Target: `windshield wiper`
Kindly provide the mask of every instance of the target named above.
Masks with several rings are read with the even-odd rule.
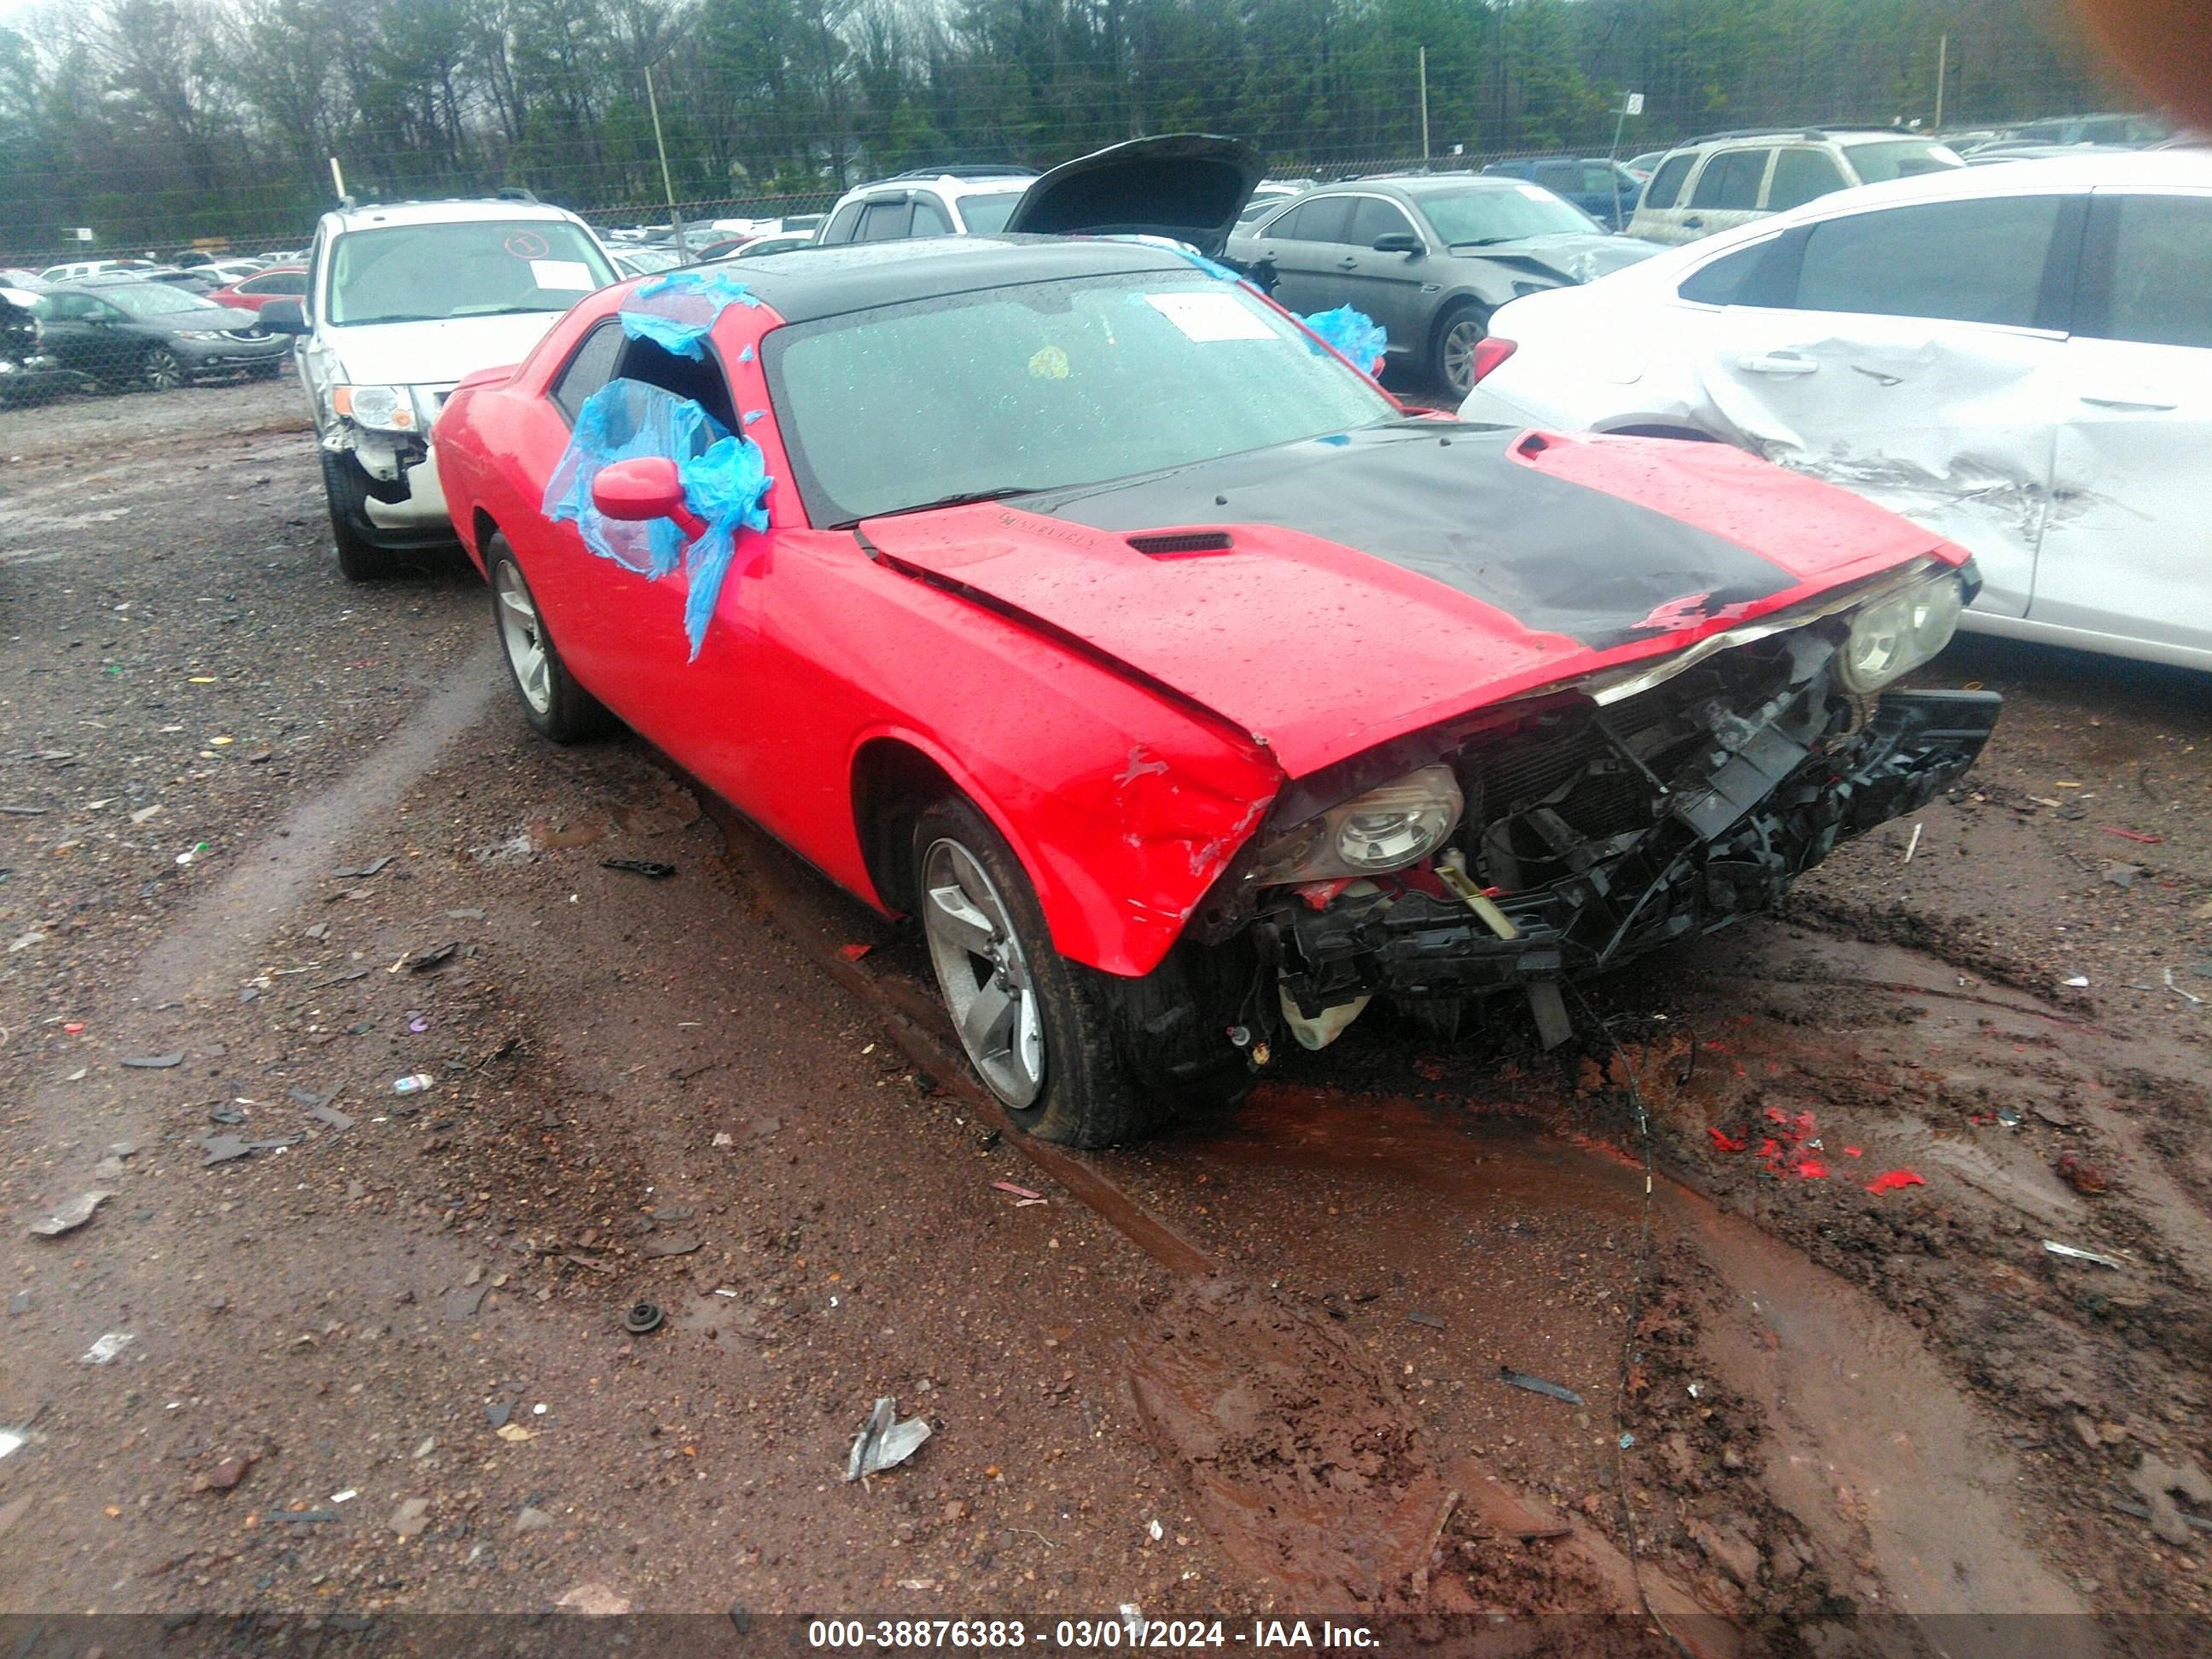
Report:
[[[1039,493],[1051,486],[1029,486],[1024,485],[955,493],[927,501],[866,514],[831,525],[832,529],[850,529],[869,520],[904,515],[933,510],[995,501]]]
[[[393,313],[368,317],[350,317],[342,319],[331,319],[333,325],[349,326],[397,324],[447,319],[442,316],[404,313]]]
[[[1490,246],[1524,240],[1522,236],[1516,235],[1488,237],[1450,243],[1449,246],[1452,248]]]

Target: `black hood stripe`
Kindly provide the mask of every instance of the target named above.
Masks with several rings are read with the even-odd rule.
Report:
[[[1019,509],[1119,534],[1186,526],[1266,525],[1307,534],[1357,550],[1468,594],[1536,631],[1563,635],[1599,651],[1682,625],[1696,615],[1766,598],[1794,584],[1790,574],[1746,548],[1634,502],[1547,474],[1510,454],[1519,431],[1420,420],[1207,461],[1167,474],[1022,499]],[[1646,621],[1671,608],[1667,622]]]

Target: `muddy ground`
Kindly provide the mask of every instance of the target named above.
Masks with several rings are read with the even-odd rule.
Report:
[[[513,709],[478,582],[456,561],[362,589],[336,574],[297,386],[288,381],[0,415],[0,1426],[1,1613],[120,1612],[298,1618],[568,1608],[949,1617],[1336,1612],[1380,1620],[1407,1645],[1483,1632],[1510,1650],[1676,1651],[1639,1602],[1695,1652],[2201,1651],[2212,1543],[2204,1291],[2212,1280],[2212,702],[2203,677],[1966,640],[1928,677],[2008,693],[2000,735],[1962,792],[1833,858],[1788,911],[1589,987],[1570,1050],[1542,1056],[1517,1015],[1448,1046],[1371,1012],[1328,1054],[1278,1061],[1242,1112],[1120,1153],[1074,1158],[1006,1138],[950,1061],[911,947],[625,741],[559,751],[532,738]],[[910,1464],[856,1486],[842,1480],[854,1434],[879,1395],[935,1430]],[[88,1190],[108,1193],[88,1224],[49,1240],[28,1226]],[[665,882],[602,866],[609,856],[675,864]]]

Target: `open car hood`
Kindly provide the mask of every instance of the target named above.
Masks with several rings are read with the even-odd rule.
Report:
[[[1170,688],[1265,740],[1289,775],[1301,776],[1431,723],[1618,664],[1654,657],[1923,556],[1960,564],[1965,550],[1868,502],[1726,447],[1655,439],[1567,437],[1422,420],[1226,457],[1158,475],[1043,492],[1011,501],[872,519],[860,531],[874,556]]]
[[[1176,134],[1131,140],[1066,162],[1042,175],[1030,185],[1005,226],[1006,232],[1054,234],[1144,234],[1186,242],[1207,257],[1218,257],[1243,207],[1266,170],[1259,150],[1241,141],[1200,134]]]

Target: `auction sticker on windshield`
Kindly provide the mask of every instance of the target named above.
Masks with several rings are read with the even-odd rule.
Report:
[[[529,260],[532,278],[538,288],[548,289],[590,291],[595,285],[586,265],[582,261],[544,258]]]
[[[1232,292],[1201,291],[1146,295],[1146,299],[1192,341],[1204,343],[1229,340],[1268,340],[1276,337],[1265,320]]]

